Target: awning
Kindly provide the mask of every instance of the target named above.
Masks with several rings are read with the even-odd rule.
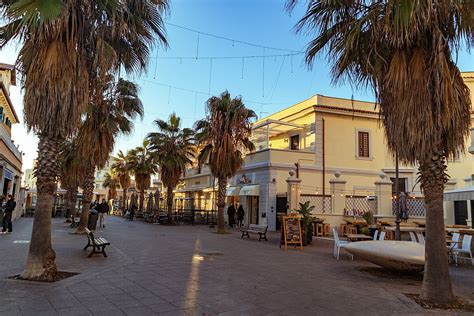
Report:
[[[243,186],[240,191],[240,196],[259,196],[259,185],[249,185],[247,186]]]
[[[457,201],[474,200],[474,187],[466,187],[464,188],[449,190],[444,192],[444,198],[442,198],[446,201]]]
[[[228,187],[226,190],[226,196],[239,196],[240,190],[240,188],[238,187]]]

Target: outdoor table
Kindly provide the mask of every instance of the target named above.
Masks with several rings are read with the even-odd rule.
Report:
[[[469,235],[473,235],[474,237],[474,229],[459,229],[459,233],[462,234]]]
[[[345,234],[347,238],[351,241],[366,240],[372,240],[373,238],[373,237],[362,234]]]
[[[403,226],[405,227],[400,227],[400,231],[401,233],[406,232],[423,233],[425,230],[425,228],[419,227],[413,227]],[[389,239],[394,239],[394,235],[396,230],[396,227],[394,226],[390,226],[384,228],[387,233],[388,233],[389,237]]]

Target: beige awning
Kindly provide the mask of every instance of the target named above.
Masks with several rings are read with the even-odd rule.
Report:
[[[231,186],[226,189],[226,196],[230,197],[231,196],[239,196],[240,190],[240,188],[239,187]]]
[[[449,190],[444,192],[444,198],[442,198],[446,201],[457,201],[474,200],[474,187],[466,187],[464,188]]]
[[[246,185],[248,186],[243,186],[240,190],[239,196],[259,196],[260,190],[259,191],[260,186],[258,185]]]

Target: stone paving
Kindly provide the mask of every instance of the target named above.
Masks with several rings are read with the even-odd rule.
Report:
[[[169,226],[153,225],[137,221],[130,222],[118,217],[108,217],[106,227],[96,233],[112,242],[107,249],[108,259],[98,255],[90,259],[82,249],[86,243],[86,237],[71,234],[72,230],[61,219],[53,219],[53,240],[59,268],[64,271],[79,272],[79,275],[51,284],[13,280],[6,277],[21,273],[26,259],[31,229],[33,219],[21,219],[14,222],[14,234],[0,236],[0,315],[216,315],[303,315],[348,314],[355,315],[426,314],[427,312],[407,298],[403,293],[419,293],[421,282],[409,279],[392,279],[371,274],[360,269],[371,265],[359,260],[351,261],[344,254],[338,262],[332,256],[333,241],[318,239],[302,252],[293,249],[285,251],[278,248],[278,234],[270,234],[269,242],[258,242],[254,240],[241,240],[237,229],[226,235],[218,235],[206,226]],[[474,268],[465,265],[450,268],[456,294],[470,300],[474,300]]]

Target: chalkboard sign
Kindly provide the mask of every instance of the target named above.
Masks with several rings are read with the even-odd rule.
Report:
[[[284,244],[286,250],[288,245],[294,245],[295,247],[299,245],[302,251],[302,234],[301,227],[300,216],[283,216],[282,227],[283,225],[282,234],[282,239],[280,244]]]

